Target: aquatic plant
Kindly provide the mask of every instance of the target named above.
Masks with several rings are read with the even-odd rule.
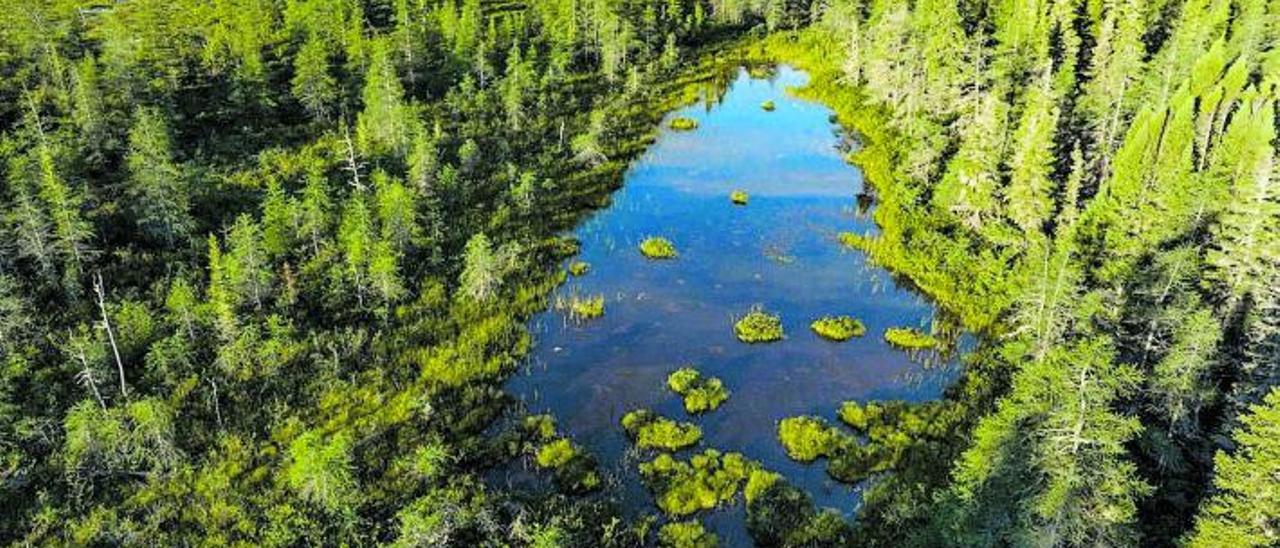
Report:
[[[715,548],[718,544],[718,537],[714,534],[707,531],[701,523],[695,520],[671,522],[662,526],[658,534],[658,544],[665,548]]]
[[[586,262],[575,260],[570,263],[568,268],[571,275],[578,277],[582,276],[588,273],[590,269],[590,264]]]
[[[825,316],[811,323],[811,329],[820,336],[826,339],[834,341],[844,341],[864,335],[866,330],[864,325],[858,320],[848,316]]]
[[[770,112],[774,111],[776,107],[775,102],[771,100],[766,100],[761,104],[761,108],[765,111]]]
[[[736,322],[734,326],[734,333],[740,341],[747,343],[760,343],[771,342],[783,339],[785,335],[783,329],[780,317],[768,313],[757,307]]]
[[[673,451],[689,447],[697,443],[702,438],[702,431],[697,425],[690,423],[678,422],[644,409],[639,409],[627,413],[621,420],[623,428],[641,449],[655,449]]]
[[[924,349],[933,348],[937,346],[939,342],[936,338],[915,328],[888,328],[884,334],[884,340],[889,343],[896,346],[907,349]]]
[[[605,305],[603,295],[596,295],[588,297],[583,297],[575,295],[569,299],[568,305],[571,318],[581,321],[583,321],[600,317],[604,314]]]
[[[556,422],[553,416],[549,414],[539,414],[525,417],[524,422],[525,431],[531,433],[537,440],[546,441],[555,437],[556,433]]]
[[[682,396],[684,405],[687,412],[694,414],[715,410],[729,397],[729,392],[720,379],[713,377],[702,377],[700,373],[690,367],[684,367],[670,374],[668,378],[668,387],[674,392]]]
[[[731,192],[730,197],[732,203],[736,205],[747,205],[749,197],[747,192],[740,189],[736,189]]]
[[[640,243],[639,248],[642,254],[649,259],[672,259],[677,257],[678,253],[673,243],[668,239],[661,237],[648,237]]]
[[[782,478],[780,474],[761,469],[754,469],[750,474],[744,489],[744,497],[749,505],[756,500]]]
[[[699,124],[698,121],[692,118],[680,116],[672,119],[669,124],[669,127],[674,130],[681,131],[689,131],[697,128]]]
[[[821,418],[810,416],[802,416],[783,419],[778,423],[778,437],[789,457],[800,462],[810,462],[820,457],[829,457],[837,455],[850,441],[847,436],[837,430]]]
[[[641,476],[654,493],[659,508],[669,515],[676,517],[683,517],[701,510],[708,510],[734,499],[741,486],[759,465],[738,453],[723,454],[713,449],[709,449],[691,457],[688,462],[678,460],[666,453],[661,454],[651,461],[640,465]]]
[[[867,249],[869,239],[864,236],[851,232],[840,232],[837,236],[838,241],[844,246],[852,249],[863,250]]]
[[[838,511],[827,509],[820,510],[815,507],[810,496],[782,479],[769,483],[750,497],[747,504],[747,527],[755,544],[761,546],[848,546],[853,544],[853,529],[840,515]]]
[[[568,439],[561,438],[545,444],[538,449],[535,460],[540,467],[545,468],[557,468],[569,462],[572,458],[578,454],[578,450],[572,444]]]

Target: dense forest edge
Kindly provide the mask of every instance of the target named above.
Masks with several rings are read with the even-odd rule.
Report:
[[[1280,85],[1280,3],[1260,0],[921,0],[551,0],[546,2],[385,0],[25,1],[0,15],[0,154],[5,163],[0,252],[0,538],[19,544],[331,544],[599,546],[706,545],[715,541],[693,523],[621,519],[592,457],[558,435],[550,417],[526,417],[501,387],[532,343],[524,322],[548,303],[578,245],[562,233],[608,201],[629,161],[651,144],[664,113],[694,101],[715,102],[741,65],[766,78],[775,62],[801,67],[812,79],[797,95],[827,105],[860,145],[848,158],[864,172],[879,232],[839,238],[932,297],[959,324],[982,340],[944,401],[839,410],[869,431],[866,441],[826,448],[833,476],[867,482],[863,505],[853,523],[818,509],[783,479],[716,452],[690,466],[658,456],[647,470],[734,475],[743,488],[750,534],[760,545],[1124,545],[1269,546],[1280,538],[1280,200],[1275,169]],[[551,487],[535,492],[505,491],[484,481],[486,471],[514,459],[534,462]]]

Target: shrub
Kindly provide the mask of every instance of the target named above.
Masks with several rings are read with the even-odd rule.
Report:
[[[577,450],[568,439],[561,438],[543,445],[538,449],[536,457],[537,464],[543,468],[557,468],[562,466],[569,462],[578,452]]]
[[[648,410],[635,410],[624,415],[622,423],[624,429],[635,440],[637,447],[644,449],[657,449],[671,451],[682,449],[696,444],[702,438],[702,433],[699,427],[691,423],[681,423],[656,414]]]
[[[689,131],[697,128],[699,124],[698,121],[692,118],[680,116],[672,119],[669,124],[669,127],[674,130],[681,131]]]
[[[670,240],[660,237],[649,237],[642,241],[639,247],[642,254],[649,259],[671,259],[676,258],[678,254],[674,245]]]
[[[911,328],[888,328],[884,334],[884,340],[892,345],[907,349],[924,349],[933,348],[938,345],[938,340],[932,336],[917,329]]]
[[[836,455],[847,442],[843,435],[820,418],[808,416],[785,418],[778,425],[779,439],[787,453],[792,459],[802,462],[810,462],[820,457],[830,457]]]
[[[744,491],[744,497],[749,505],[774,485],[778,481],[781,479],[781,475],[776,473],[761,469],[757,469],[752,471],[748,478]]]
[[[778,316],[767,313],[757,307],[735,323],[734,328],[735,334],[740,341],[747,343],[761,343],[781,340],[784,336],[781,320]]]
[[[775,102],[771,100],[767,100],[761,104],[761,108],[766,111],[770,112],[774,111],[776,107]]]
[[[825,316],[811,323],[811,329],[820,336],[826,339],[834,341],[844,341],[864,335],[866,330],[864,325],[858,320],[848,316]]]
[[[588,273],[590,269],[590,264],[583,261],[578,261],[574,260],[569,265],[569,270],[570,274],[576,277],[582,276]]]
[[[665,453],[660,455],[651,462],[640,464],[641,475],[655,494],[658,505],[668,515],[680,517],[702,510],[711,509],[734,498],[741,486],[759,465],[736,453],[722,454],[714,449],[707,449],[703,453],[695,455],[687,462],[678,460]]]
[[[730,197],[732,203],[736,205],[747,205],[749,197],[747,192],[743,190],[738,189],[731,192]]]
[[[729,396],[729,392],[718,377],[704,378],[694,368],[686,367],[672,373],[668,378],[668,387],[674,392],[682,396],[684,405],[687,412],[695,414],[717,409]]]
[[[713,548],[718,546],[718,539],[716,535],[707,531],[700,522],[691,520],[687,521],[666,523],[660,530],[658,536],[659,545],[666,548]]]

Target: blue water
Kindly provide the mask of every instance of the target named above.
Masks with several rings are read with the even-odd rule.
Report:
[[[598,212],[575,230],[591,272],[558,288],[557,296],[604,294],[606,315],[579,325],[554,308],[533,319],[535,346],[526,369],[509,381],[508,390],[522,398],[530,411],[553,413],[562,432],[592,452],[620,483],[614,487],[629,513],[659,512],[637,476],[636,465],[646,457],[633,451],[618,422],[626,411],[642,407],[701,425],[705,439],[692,452],[708,447],[745,453],[811,494],[817,504],[852,514],[859,502],[858,488],[829,480],[821,463],[805,465],[790,461],[775,437],[778,419],[810,413],[835,420],[836,408],[845,400],[903,399],[913,401],[937,399],[956,372],[928,353],[911,355],[888,346],[880,337],[887,327],[914,326],[928,329],[935,315],[934,306],[855,251],[842,248],[835,238],[839,231],[875,232],[867,212],[859,213],[856,197],[864,188],[860,172],[841,158],[842,137],[825,107],[789,96],[785,88],[802,85],[808,76],[783,66],[771,80],[752,79],[742,70],[720,102],[704,102],[670,114],[698,119],[700,128],[686,133],[664,129],[655,144],[631,166],[610,207]],[[687,363],[723,380],[733,394],[719,410],[695,418],[684,413],[679,397],[665,389],[666,374]],[[783,342],[759,345],[742,344],[733,336],[732,322],[756,304],[781,317],[788,336]],[[850,314],[867,324],[867,336],[842,343],[823,341],[809,330],[810,321],[825,314]],[[743,539],[741,504],[699,517],[725,540]],[[649,235],[672,239],[681,254],[675,261],[647,261],[637,250],[638,243]],[[734,188],[749,192],[749,206],[734,206],[728,196]],[[760,105],[768,99],[776,102],[775,112],[765,112]]]

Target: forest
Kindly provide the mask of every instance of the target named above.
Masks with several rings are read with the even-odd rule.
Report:
[[[11,545],[709,546],[738,544],[699,523],[725,504],[739,505],[751,543],[760,546],[1277,546],[1280,535],[1280,0],[15,0],[0,12],[0,538]],[[611,421],[651,460],[630,466],[654,497],[642,516],[625,510],[609,468],[548,415],[532,413],[504,386],[539,345],[529,320],[564,306],[577,321],[613,314],[614,301],[552,298],[553,291],[604,266],[574,261],[585,244],[569,232],[612,202],[632,163],[662,136],[668,111],[721,101],[740,67],[767,78],[782,64],[805,71],[809,82],[788,92],[824,107],[857,144],[841,154],[863,174],[876,230],[841,232],[830,244],[867,259],[934,303],[949,321],[884,337],[900,345],[941,346],[958,330],[975,339],[941,398],[924,402],[846,402],[837,413],[854,435],[813,417],[776,417],[762,426],[794,461],[825,459],[833,480],[861,486],[856,512],[829,510],[749,453],[699,444],[700,426],[641,408]],[[692,418],[733,408],[745,388],[690,368],[674,369],[667,385]],[[725,336],[781,340],[779,320],[754,307]],[[866,325],[833,315],[812,326],[834,340],[862,337]],[[673,266],[697,260],[681,243],[652,237]],[[494,480],[496,470],[528,468],[538,489]],[[770,196],[735,190],[730,207],[754,211]],[[790,104],[764,102],[760,116],[781,116]]]

